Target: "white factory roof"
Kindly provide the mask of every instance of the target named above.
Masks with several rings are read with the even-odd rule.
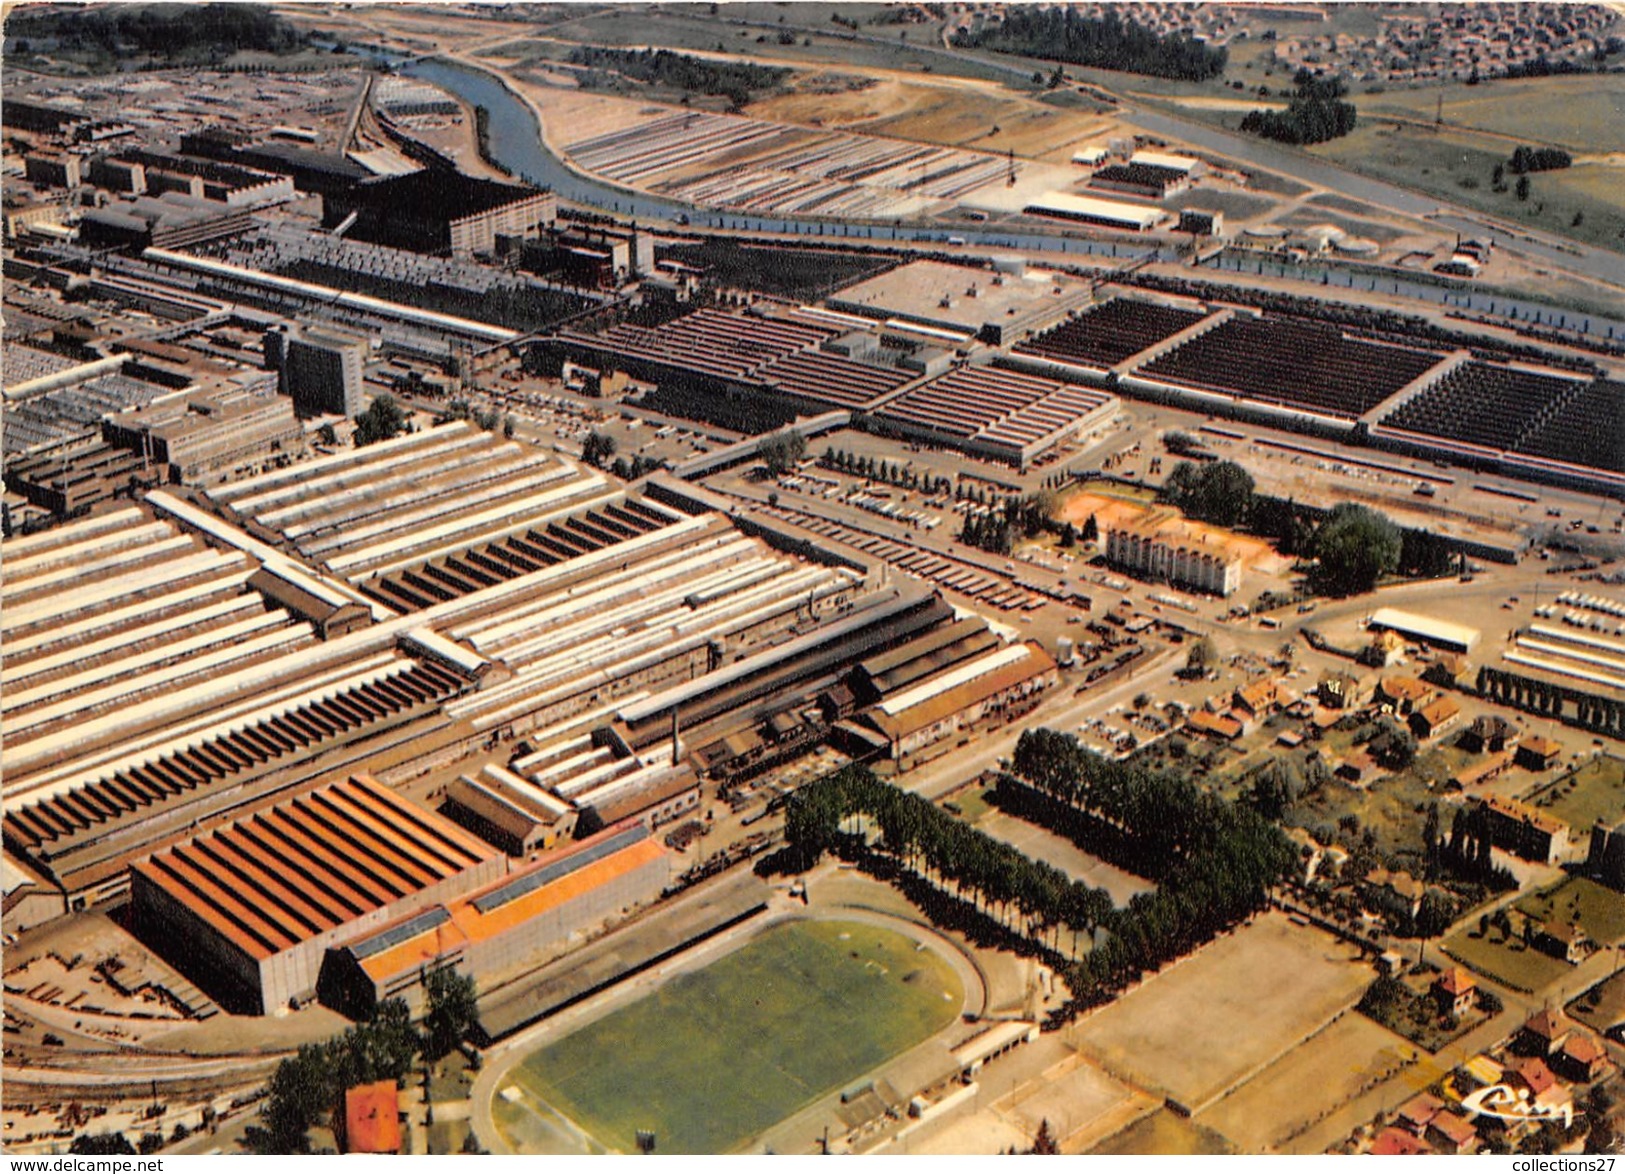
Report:
[[[1192,157],[1152,151],[1135,151],[1131,157],[1130,162],[1188,172],[1197,167],[1200,161]]]
[[[1026,658],[1031,652],[1025,642],[994,650],[882,701],[878,708],[890,716],[896,716],[941,694],[959,686]]]
[[[1469,649],[1477,643],[1481,632],[1477,629],[1392,608],[1381,608],[1374,613],[1369,622],[1370,627],[1389,629],[1426,640],[1431,643]]]
[[[1107,149],[1098,146],[1081,149],[1072,154],[1072,161],[1079,164],[1092,165],[1099,163],[1107,157],[1108,153]]]
[[[1080,216],[1116,223],[1139,230],[1149,230],[1166,216],[1159,209],[1061,192],[1053,190],[1030,202],[1029,207],[1042,211],[1056,212],[1063,215]]]

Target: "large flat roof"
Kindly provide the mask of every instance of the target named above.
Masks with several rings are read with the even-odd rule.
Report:
[[[1082,287],[1072,279],[1036,271],[1028,276],[996,273],[990,270],[921,259],[846,287],[828,300],[840,309],[863,308],[918,322],[956,325],[973,334],[987,323],[1001,323],[1046,301],[1057,300],[1053,290],[1059,283],[1064,294],[1078,294]]]
[[[1141,231],[1148,230],[1167,217],[1160,209],[1054,191],[1048,193],[1028,203],[1028,210],[1114,224]]]
[[[1478,629],[1393,608],[1377,609],[1370,619],[1369,627],[1387,629],[1425,640],[1431,644],[1456,650],[1467,651],[1476,645],[1480,635]]]

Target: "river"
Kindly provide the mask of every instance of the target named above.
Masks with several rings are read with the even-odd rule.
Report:
[[[586,177],[570,169],[546,147],[532,109],[491,73],[441,58],[412,60],[400,72],[437,85],[488,111],[488,142],[491,156],[513,174],[539,186],[550,187],[563,198],[624,216],[691,224],[700,227],[823,238],[828,243],[893,241],[946,244],[951,240],[964,240],[966,245],[1128,262],[1149,255],[1158,260],[1154,248],[1125,243],[967,227],[938,228],[915,225],[868,225],[800,218],[777,218],[708,209],[621,189]],[[1403,277],[1375,276],[1332,265],[1282,263],[1231,253],[1210,267],[1223,271],[1282,277],[1339,288],[1397,295],[1473,313],[1498,314],[1609,338],[1625,339],[1625,318],[1610,318]]]

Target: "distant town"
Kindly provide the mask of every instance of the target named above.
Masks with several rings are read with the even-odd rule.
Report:
[[[1612,1154],[1625,1119],[1625,15],[1591,4],[741,3],[17,5],[6,14],[1,132],[5,341],[0,619],[4,1024],[0,1135],[7,1154]]]

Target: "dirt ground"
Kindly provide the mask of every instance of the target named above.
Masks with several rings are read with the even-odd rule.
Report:
[[[1197,1117],[1198,1122],[1221,1133],[1244,1153],[1263,1153],[1282,1144],[1319,1118],[1412,1061],[1416,1051],[1396,1035],[1353,1010],[1311,1040],[1297,1048]]]
[[[1228,1087],[1292,1049],[1355,1001],[1372,979],[1372,972],[1353,949],[1323,932],[1291,922],[1283,913],[1268,913],[1174,965],[1091,1017],[1076,1031],[1079,1049],[1097,1058],[1108,1072],[1120,1074],[1154,1092],[1160,1091],[1193,1108],[1199,1108]],[[1258,998],[1265,984],[1272,994],[1269,999]]]

